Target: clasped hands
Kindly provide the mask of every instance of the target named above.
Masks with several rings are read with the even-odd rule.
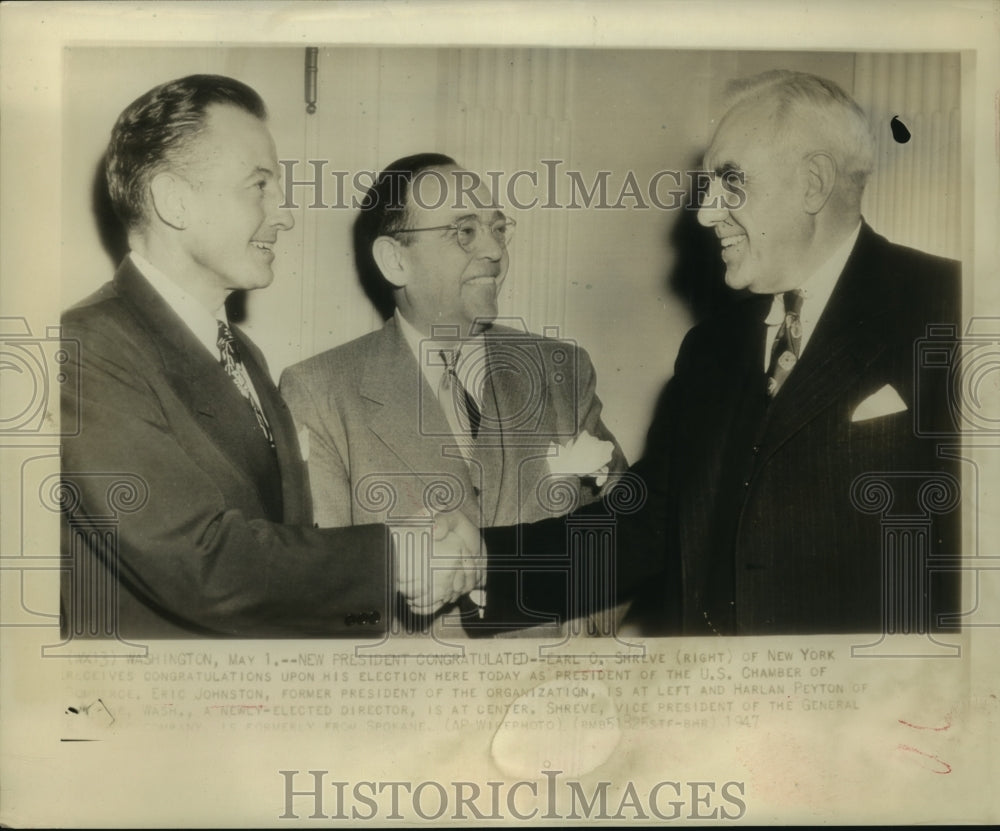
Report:
[[[429,545],[421,528],[393,528],[393,538],[398,541],[393,550],[397,589],[404,597],[411,610],[420,615],[432,614],[444,606],[475,589],[483,588],[485,582],[486,550],[479,531],[463,514],[456,512],[436,515]]]

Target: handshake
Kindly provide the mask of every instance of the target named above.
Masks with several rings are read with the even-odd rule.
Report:
[[[389,526],[393,542],[393,564],[396,576],[396,588],[402,594],[411,610],[417,614],[428,615],[474,590],[482,589],[485,583],[486,551],[478,529],[460,511],[435,516],[432,534],[427,536],[423,528],[406,526]]]

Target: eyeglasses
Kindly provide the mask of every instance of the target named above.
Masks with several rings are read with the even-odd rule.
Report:
[[[459,246],[467,252],[471,251],[485,239],[487,231],[499,245],[504,248],[510,243],[516,224],[515,220],[505,217],[497,218],[488,223],[475,216],[469,216],[447,225],[429,227],[402,229],[393,233],[392,236],[408,233],[449,230],[455,232],[455,238]]]

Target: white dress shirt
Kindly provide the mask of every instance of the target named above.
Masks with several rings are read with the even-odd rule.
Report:
[[[396,309],[395,319],[418,364],[423,377],[437,396],[456,442],[467,459],[471,456],[472,438],[459,420],[450,392],[445,400],[443,391],[446,371],[446,363],[440,352],[459,352],[454,372],[482,412],[484,386],[486,374],[486,348],[485,337],[482,333],[467,339],[425,337]]]
[[[218,324],[221,322],[229,324],[224,303],[212,313],[159,269],[134,250],[129,255],[134,265],[216,361],[221,361],[221,355],[218,345]],[[247,382],[247,386],[258,408],[262,409],[259,397],[245,366],[241,362],[239,367]]]
[[[860,221],[856,228],[819,268],[798,287],[803,297],[800,313],[800,321],[802,332],[799,350],[800,358],[827,304],[854,246],[861,228]],[[769,369],[771,352],[779,329],[784,320],[785,314],[783,298],[780,292],[774,296],[771,309],[765,320],[767,327],[764,355],[764,371]]]

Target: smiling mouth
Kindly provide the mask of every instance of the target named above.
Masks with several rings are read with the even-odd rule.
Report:
[[[267,242],[255,240],[250,240],[253,246],[259,249],[273,254],[273,242]]]
[[[741,255],[742,249],[741,245],[747,238],[743,233],[720,238],[721,248],[721,257],[724,262],[728,263],[733,259],[738,259]]]

